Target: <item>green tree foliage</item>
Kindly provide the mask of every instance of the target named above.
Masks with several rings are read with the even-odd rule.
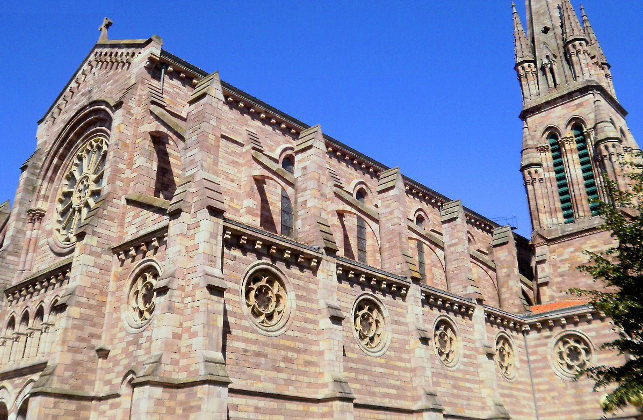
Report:
[[[589,377],[595,382],[594,390],[606,389],[610,391],[601,403],[604,411],[609,412],[630,405],[641,407],[643,400],[643,207],[643,176],[641,164],[637,164],[629,176],[631,180],[631,191],[619,191],[615,184],[606,180],[609,202],[601,202],[601,214],[605,221],[602,229],[610,232],[617,245],[605,251],[597,253],[586,251],[591,261],[578,269],[591,275],[595,281],[604,283],[608,287],[602,291],[571,289],[573,293],[590,298],[590,305],[610,317],[618,337],[601,347],[625,355],[625,362],[620,366],[593,366],[580,373]]]

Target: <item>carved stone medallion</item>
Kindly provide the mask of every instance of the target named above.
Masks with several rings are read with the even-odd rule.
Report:
[[[434,345],[436,353],[444,365],[448,367],[452,367],[456,365],[459,355],[459,344],[455,329],[451,323],[445,319],[441,319],[436,323],[434,333]]]
[[[128,297],[130,323],[132,327],[140,327],[146,324],[152,317],[156,304],[156,296],[155,287],[159,274],[155,266],[147,266],[137,273],[132,280]]]
[[[388,332],[386,316],[381,304],[377,300],[370,296],[366,295],[358,299],[355,304],[353,310],[353,320],[354,334],[363,350],[372,355],[379,355],[384,352],[388,343]]]
[[[496,340],[495,353],[496,364],[503,376],[509,379],[513,378],[515,374],[515,358],[513,346],[509,338],[504,335],[499,335]]]
[[[259,269],[251,273],[246,279],[243,289],[243,294],[247,311],[254,324],[264,331],[273,333],[281,330],[288,320],[290,309],[290,305],[285,283],[279,275],[271,270],[265,269]]]
[[[553,354],[553,359],[554,365],[561,374],[568,377],[574,377],[580,370],[585,368],[590,364],[592,357],[592,349],[591,345],[586,338],[579,334],[573,333],[569,333],[560,337],[554,345]]]

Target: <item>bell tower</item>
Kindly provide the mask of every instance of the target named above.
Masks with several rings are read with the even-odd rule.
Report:
[[[612,245],[610,235],[597,229],[602,224],[596,200],[606,199],[603,173],[621,188],[626,188],[627,161],[635,158],[640,151],[625,122],[627,113],[616,97],[609,64],[585,12],[581,6],[582,25],[569,0],[526,0],[526,32],[514,4],[513,13],[515,68],[522,94],[522,111],[520,115],[523,125],[521,165],[532,224],[532,243],[535,249],[536,292],[540,303],[569,299],[565,291],[572,287],[593,288],[597,287],[588,276],[575,269],[588,260],[582,251],[587,249],[597,251]]]

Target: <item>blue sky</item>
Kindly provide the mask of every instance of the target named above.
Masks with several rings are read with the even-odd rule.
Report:
[[[400,166],[403,173],[490,218],[515,216],[519,233],[529,236],[531,230],[519,166],[521,135],[519,88],[513,68],[513,43],[510,1],[500,0],[458,0],[444,2],[434,1],[346,1],[74,2],[7,2],[0,11],[0,128],[0,200],[13,199],[21,165],[34,150],[36,125],[98,38],[97,29],[105,15],[113,20],[110,39],[146,38],[156,33],[164,39],[164,48],[209,72],[219,70],[221,78],[308,124],[321,124],[324,132],[388,166]],[[639,0],[584,0],[584,6],[612,68],[616,94],[629,113],[628,125],[640,144],[643,130],[641,67],[643,3]],[[518,6],[524,21],[524,7],[520,0]],[[572,1],[577,10],[580,2]]]

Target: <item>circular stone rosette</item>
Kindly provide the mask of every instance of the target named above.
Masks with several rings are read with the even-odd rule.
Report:
[[[137,269],[131,280],[128,295],[128,301],[127,320],[131,327],[135,329],[139,329],[146,325],[152,319],[156,305],[156,293],[155,289],[159,276],[159,271],[156,265],[152,263],[147,263]]]
[[[455,328],[452,323],[445,318],[442,318],[437,321],[434,328],[434,348],[437,356],[444,365],[448,367],[453,367],[458,363],[460,352],[460,345]]]
[[[267,265],[258,265],[247,273],[241,289],[244,310],[254,325],[262,332],[268,335],[279,335],[285,331],[294,305],[294,300],[284,276],[274,267]]]
[[[104,179],[104,173],[108,142],[103,138],[94,138],[82,144],[64,171],[56,201],[56,221],[54,229],[56,239],[63,245],[72,245],[76,240],[75,234],[78,227],[85,219],[87,215],[101,195]]]
[[[501,333],[497,338],[495,344],[495,357],[496,365],[504,377],[511,380],[515,375],[515,354],[512,342],[509,337]]]
[[[378,299],[370,295],[364,295],[357,299],[354,305],[352,313],[353,323],[353,333],[359,344],[360,348],[368,354],[374,356],[379,356],[385,352],[390,342],[390,333],[388,323],[388,317],[384,307]]]
[[[573,332],[562,334],[554,343],[552,354],[552,360],[555,370],[564,377],[572,379],[583,369],[589,366],[592,361],[593,355],[592,345],[589,340],[583,335]]]

